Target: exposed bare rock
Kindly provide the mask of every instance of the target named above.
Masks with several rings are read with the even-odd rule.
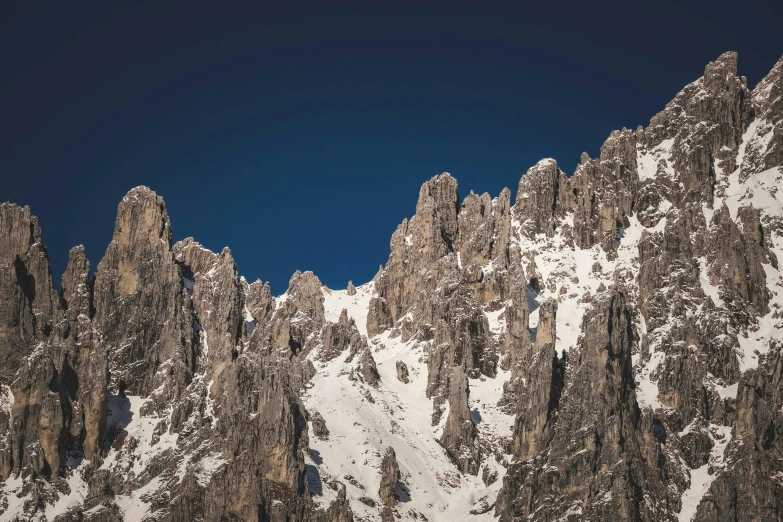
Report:
[[[39,224],[28,208],[0,204],[0,518],[40,521],[69,506],[57,521],[115,521],[140,518],[168,521],[348,522],[357,519],[428,520],[495,513],[500,521],[696,521],[779,520],[783,511],[783,361],[781,354],[783,303],[781,186],[783,173],[783,58],[752,92],[738,72],[735,52],[717,58],[642,129],[612,131],[594,160],[586,152],[570,178],[551,160],[542,160],[522,176],[513,208],[510,191],[459,198],[456,179],[445,173],[423,183],[412,219],[403,221],[392,236],[389,259],[368,285],[332,293],[311,272],[295,272],[284,295],[273,297],[268,284],[241,279],[229,248],[212,253],[190,237],[174,245],[164,200],[143,186],[130,191],[119,205],[113,238],[93,280],[84,247],[72,248],[59,293],[55,291]],[[381,456],[380,504],[358,477]],[[421,426],[421,405],[433,401],[432,427]]]
[[[652,149],[664,140],[673,139],[671,146],[670,170],[662,173],[661,178],[669,177],[668,172],[675,172],[677,178],[659,182],[667,187],[667,199],[677,204],[691,201],[704,202],[711,207],[716,179],[716,172],[712,165],[717,163],[724,172],[734,171],[737,152],[742,136],[750,123],[751,109],[750,96],[745,79],[737,76],[737,53],[730,52],[722,54],[716,61],[708,63],[703,77],[685,87],[664,110],[651,119],[650,125],[637,137],[645,149]]]
[[[717,462],[713,462],[711,473],[717,476],[699,506],[694,521],[747,520],[775,520],[783,510],[783,485],[779,479],[783,474],[783,353],[780,343],[776,343],[765,356],[758,367],[746,373],[739,382],[737,400],[737,419],[733,432],[725,436],[731,438],[724,455],[717,455]],[[724,447],[727,441],[719,441]]]
[[[755,118],[756,132],[747,143],[741,169],[742,178],[747,179],[750,175],[778,167],[783,163],[783,57],[781,57],[769,73],[753,90],[751,94],[751,101]]]
[[[113,238],[96,272],[94,289],[95,325],[102,333],[105,346],[109,352],[111,378],[110,389],[115,392],[147,396],[155,390],[157,404],[162,406],[164,402],[178,398],[192,378],[195,359],[195,332],[192,319],[191,302],[172,251],[172,232],[164,201],[147,187],[138,187],[128,192],[119,205]]]
[[[399,360],[396,363],[397,379],[401,382],[405,383],[409,383],[409,371],[407,365],[403,361]]]
[[[526,286],[524,278],[517,278],[509,293],[510,298],[506,303],[506,308],[503,314],[506,322],[506,329],[501,348],[511,367],[513,368],[519,365],[524,357],[529,353],[531,341],[529,327],[529,309]]]
[[[547,299],[540,304],[539,315],[539,321],[536,332],[536,345],[539,346],[550,344],[554,345],[556,338],[556,317],[558,305],[556,300],[552,299]]]
[[[458,236],[458,223],[459,199],[456,179],[445,173],[434,177],[422,186],[416,208],[416,215],[409,221],[405,219],[392,236],[390,257],[386,266],[375,278],[375,285],[378,295],[371,304],[368,316],[368,335],[374,335],[378,328],[396,324],[410,309],[420,309],[424,314],[420,321],[431,324],[430,315],[426,311],[441,274],[458,272],[457,261],[454,253]]]
[[[197,364],[197,371],[202,371],[207,365],[218,366],[228,364],[232,358],[232,351],[236,349],[242,336],[243,312],[243,291],[234,260],[229,249],[225,247],[219,255],[206,249],[190,237],[174,245],[173,250],[175,258],[180,265],[184,278],[191,280],[189,292],[196,318],[201,350]]]
[[[521,231],[532,237],[539,233],[550,237],[554,236],[557,218],[562,217],[567,207],[564,198],[566,194],[560,194],[561,187],[567,192],[568,182],[566,175],[560,170],[556,161],[551,159],[545,159],[530,168],[520,181],[514,206],[513,212],[521,224]]]
[[[320,439],[327,440],[329,436],[329,431],[327,428],[325,420],[319,411],[314,411],[310,413],[310,418],[312,426],[313,434]]]
[[[259,280],[250,284],[244,283],[243,287],[245,294],[245,305],[252,318],[259,324],[264,324],[272,312],[274,305],[274,300],[268,283],[264,283]]]
[[[504,298],[507,286],[507,269],[510,259],[509,252],[511,229],[510,194],[509,189],[504,189],[497,198],[493,199],[486,193],[480,196],[471,193],[464,200],[458,214],[459,243],[458,247],[463,281],[473,289],[479,302],[484,304]]]
[[[2,385],[6,400],[0,418],[0,477],[7,478],[12,472],[52,478],[65,473],[67,453],[72,452],[98,460],[105,427],[106,358],[101,349],[100,338],[90,326],[91,298],[89,279],[89,265],[82,246],[72,249],[62,284],[62,297],[54,292],[48,258],[36,217],[29,215],[29,209],[3,204],[0,209],[4,233],[0,237],[7,260],[6,279],[0,289],[3,299],[2,313],[11,313],[0,336],[0,353],[4,357],[3,370],[14,377],[9,386]]]
[[[339,318],[339,323],[333,323],[329,322],[324,325],[321,333],[322,347],[318,357],[322,360],[330,360],[339,356],[347,349],[351,358],[357,354],[363,352],[367,345],[366,340],[359,332],[353,319],[348,319],[347,310],[343,309]]]
[[[393,321],[386,298],[381,297],[372,297],[370,301],[366,327],[369,336],[372,337],[393,326]]]
[[[276,357],[263,359],[253,354],[239,359],[222,373],[224,393],[219,397],[220,420],[216,423],[214,437],[225,455],[235,455],[226,464],[213,474],[203,500],[205,519],[216,520],[228,516],[244,519],[257,517],[263,512],[271,520],[301,519],[307,506],[305,492],[304,452],[308,443],[305,411],[290,380],[291,362]],[[261,393],[252,393],[260,387]]]
[[[459,250],[463,267],[475,262],[482,265],[494,259],[499,259],[500,268],[504,267],[508,256],[507,251],[509,239],[510,217],[508,202],[509,195],[507,190],[494,202],[486,192],[480,196],[472,193],[465,198],[458,214]]]
[[[105,436],[107,399],[106,392],[109,377],[107,353],[102,342],[102,337],[89,320],[92,313],[92,296],[90,276],[90,264],[81,245],[70,250],[68,265],[62,279],[61,303],[66,320],[58,325],[54,343],[59,346],[58,364],[62,390],[61,401],[65,409],[70,438],[67,449],[78,454],[93,462],[98,462]]]
[[[49,384],[57,381],[57,369],[51,359],[45,352],[43,347],[39,347],[27,358],[17,374],[17,378],[11,387],[14,399],[11,419],[10,446],[13,450],[10,459],[15,471],[25,470],[27,474],[31,473],[49,478],[58,473],[64,457],[64,448],[60,446],[60,433],[65,423],[59,395],[55,390],[50,389]]]
[[[37,341],[46,338],[52,329],[58,303],[52,280],[48,257],[37,218],[31,215],[29,208],[3,202],[0,206],[0,289],[0,301],[3,305],[0,309],[0,383],[9,384],[25,357]]]
[[[362,353],[360,363],[360,372],[363,382],[371,386],[377,387],[380,380],[380,376],[378,372],[376,364],[369,347],[366,347]]]
[[[482,482],[487,486],[489,486],[497,481],[498,477],[497,471],[491,470],[489,466],[485,464],[482,470]]]
[[[353,522],[354,518],[346,493],[346,486],[340,482],[337,486],[337,499],[331,503],[329,507],[325,512],[315,509],[306,519],[316,522]]]
[[[311,272],[297,272],[292,276],[284,299],[279,300],[273,316],[265,326],[266,337],[258,335],[258,345],[265,343],[268,349],[281,350],[288,350],[293,354],[297,354],[304,350],[309,350],[316,344],[318,335],[325,322],[323,303],[324,299],[320,280]]]
[[[584,335],[576,352],[571,358],[573,366],[566,374],[565,390],[555,404],[557,414],[550,428],[546,422],[537,424],[539,435],[550,429],[551,437],[540,445],[516,444],[517,459],[504,479],[504,487],[498,499],[496,513],[503,519],[523,517],[533,520],[552,520],[581,509],[582,516],[600,520],[660,520],[668,503],[677,512],[679,497],[674,497],[665,482],[669,456],[652,435],[651,430],[645,431],[635,398],[630,349],[634,340],[633,321],[623,294],[614,293],[601,298],[583,320]],[[641,488],[656,502],[640,503],[634,499]],[[537,458],[530,458],[535,451]]]
[[[384,455],[381,465],[381,481],[378,493],[382,504],[390,507],[396,505],[399,499],[397,492],[397,486],[400,480],[400,472],[393,447],[389,446]]]
[[[769,262],[764,246],[762,229],[759,221],[758,212],[750,207],[744,207],[740,210],[737,223],[731,218],[729,209],[725,205],[715,211],[710,232],[710,244],[722,246],[712,249],[707,256],[710,266],[710,283],[721,287],[721,297],[737,314],[755,316],[767,314],[768,296],[766,290],[766,276],[761,262]]]
[[[449,406],[449,412],[443,433],[439,440],[451,458],[462,472],[474,475],[478,474],[480,459],[477,438],[477,429],[471,417],[468,400],[469,392],[468,378],[460,366],[456,366],[451,369],[448,400]]]

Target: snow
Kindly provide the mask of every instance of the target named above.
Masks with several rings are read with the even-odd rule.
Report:
[[[227,460],[223,458],[221,454],[217,453],[212,453],[200,459],[196,465],[196,471],[195,475],[199,484],[203,486],[208,486],[212,475],[219,470],[222,466],[228,462]]]
[[[759,356],[768,352],[770,342],[774,340],[783,341],[783,322],[774,316],[783,308],[783,273],[768,264],[763,265],[766,276],[768,289],[772,290],[768,313],[758,319],[758,330],[750,331],[745,335],[737,335],[740,347],[740,355],[739,360],[741,373],[757,367]],[[777,256],[779,260],[783,261],[783,247],[772,247],[772,252]],[[774,245],[780,245],[779,239]]]
[[[728,386],[722,386],[716,385],[715,388],[717,392],[722,399],[736,398],[738,390],[738,382]]]
[[[7,506],[4,512],[0,514],[0,522],[8,522],[16,520],[23,512],[24,504],[28,497],[27,495],[21,497],[17,496],[21,492],[27,482],[20,476],[11,475],[8,479],[5,480],[4,486],[0,491],[0,504],[1,506],[4,498],[7,502]]]
[[[439,426],[431,426],[432,400],[425,397],[427,379],[426,350],[430,343],[402,342],[387,331],[370,340],[381,381],[377,390],[349,377],[350,369],[359,361],[345,362],[345,355],[321,364],[303,401],[309,411],[317,410],[324,416],[330,433],[328,440],[310,439],[312,470],[308,470],[308,480],[318,481],[311,473],[317,473],[321,483],[332,477],[346,484],[346,492],[356,516],[377,521],[378,511],[357,501],[359,497],[366,496],[379,501],[380,465],[383,453],[389,445],[394,447],[401,472],[402,500],[399,509],[403,517],[413,518],[413,512],[423,514],[431,521],[492,520],[491,512],[483,516],[469,516],[471,507],[485,495],[491,504],[502,484],[502,478],[487,488],[480,478],[459,473],[438,442]],[[505,436],[509,435],[513,417],[501,413],[495,406],[508,375],[501,372],[497,379],[470,379],[470,406],[482,417],[477,429],[482,433],[490,433],[497,428]],[[396,361],[403,361],[409,369],[409,384],[401,383],[396,376]],[[498,467],[500,477],[505,471],[492,460],[488,465]],[[365,396],[369,393],[375,403],[370,403]]]
[[[690,478],[691,482],[689,488],[684,491],[681,498],[682,506],[678,518],[678,522],[690,522],[696,514],[698,506],[714,480],[719,470],[725,466],[724,453],[732,437],[731,432],[732,428],[728,426],[711,425],[708,430],[714,443],[708,463],[696,469],[690,471]],[[713,473],[709,474],[712,467]]]
[[[655,179],[658,175],[659,165],[662,165],[662,170],[668,177],[673,178],[675,173],[671,163],[671,152],[674,141],[674,137],[663,141],[648,152],[643,152],[637,144],[637,159],[638,173],[640,181],[651,179]]]
[[[468,513],[477,506],[493,504],[497,496],[510,455],[485,456],[481,464],[498,473],[499,479],[487,488],[479,478],[459,473],[438,442],[450,409],[447,402],[439,424],[432,426],[433,400],[426,398],[428,342],[403,341],[388,330],[368,341],[382,381],[376,389],[348,377],[359,361],[346,362],[347,353],[326,362],[317,359],[317,346],[310,356],[317,370],[303,398],[308,410],[322,413],[330,433],[327,441],[310,436],[310,452],[305,458],[308,485],[317,503],[325,506],[337,496],[325,483],[332,478],[343,483],[357,520],[378,520],[379,511],[358,501],[359,496],[379,500],[380,462],[387,446],[394,446],[401,471],[401,519],[426,518],[431,521],[494,520],[492,512],[475,516]],[[512,241],[523,255],[523,266],[531,257],[541,278],[539,293],[528,288],[529,324],[534,342],[539,320],[540,303],[549,298],[558,300],[555,348],[559,357],[578,348],[582,322],[593,297],[617,282],[625,283],[633,306],[638,297],[639,245],[643,234],[663,233],[672,204],[664,198],[657,209],[662,217],[654,227],[644,227],[635,216],[629,216],[629,226],[618,233],[616,259],[609,259],[598,245],[584,249],[573,246],[558,227],[554,237],[525,237],[515,216],[512,220]],[[172,452],[181,475],[190,470],[202,486],[208,486],[211,476],[228,462],[206,444],[186,456],[176,453],[178,436],[164,431],[153,446],[153,434],[162,417],[140,415],[146,398],[109,396],[108,430],[124,430],[139,443],[131,453],[110,449],[101,468],[117,467],[137,477],[164,452]],[[745,205],[760,209],[764,217],[783,218],[783,167],[753,172],[746,160],[768,149],[774,132],[768,122],[758,119],[751,123],[738,150],[736,171],[725,172],[725,163],[714,166],[718,183],[712,208],[703,202],[702,211],[708,226],[716,210],[725,204],[733,220]],[[508,447],[515,419],[497,407],[511,373],[499,370],[496,378],[469,379],[471,416],[484,443],[496,448]],[[768,263],[763,264],[771,299],[769,312],[752,327],[738,334],[740,371],[755,369],[772,341],[783,341],[783,324],[778,317],[783,306],[783,274]],[[636,328],[641,338],[632,357],[636,398],[641,408],[656,410],[667,409],[659,399],[658,374],[666,358],[660,339],[672,324],[666,324],[648,333],[644,317],[635,312]],[[690,483],[683,493],[679,521],[690,521],[707,491],[726,464],[724,453],[731,440],[731,427],[712,424],[707,428],[714,443],[708,464],[689,471]],[[356,288],[356,295],[323,287],[325,320],[337,323],[344,308],[365,337],[369,303],[376,291],[373,280]],[[648,150],[636,145],[639,181],[643,182],[661,177],[677,182],[672,160],[673,137]],[[72,493],[58,496],[44,510],[49,520],[84,501],[88,489],[81,476],[82,466],[77,460],[69,460],[70,472],[65,478]],[[127,495],[118,495],[115,499],[127,520],[141,520],[150,511],[149,498],[164,484],[160,475]],[[22,479],[11,476],[0,492],[9,505],[0,518],[0,522],[20,514],[27,496],[16,498],[23,485]],[[484,307],[493,341],[501,341],[506,330],[505,312],[510,302]],[[699,288],[719,309],[725,307],[718,286],[711,284],[706,257],[697,260]],[[738,386],[708,375],[703,383],[724,399],[737,398]],[[783,244],[774,227],[765,227],[771,251],[783,262]],[[0,412],[11,412],[15,400],[9,386],[0,387]],[[216,420],[211,380],[206,386],[205,416]],[[403,361],[409,369],[409,384],[396,380],[396,362]],[[248,337],[252,336],[257,324],[246,307],[242,312]],[[580,516],[582,505],[569,505],[564,518]],[[481,269],[485,275],[504,268],[489,261]],[[677,435],[682,438],[698,426],[694,419]],[[197,326],[206,355],[208,348],[206,333]],[[276,309],[290,297],[286,293],[274,299]],[[184,286],[192,296],[194,280],[183,278]],[[563,217],[563,225],[573,226],[573,214]],[[612,497],[610,492],[596,500],[604,503]],[[462,268],[461,252],[456,252],[457,267]],[[413,236],[404,236],[405,245],[412,246]],[[554,164],[549,157],[537,165]],[[646,343],[649,352],[638,351]]]
[[[506,305],[494,311],[486,311],[484,312],[488,320],[490,331],[497,336],[502,336],[506,329],[506,322],[505,317]]]
[[[511,438],[515,419],[514,415],[505,414],[497,405],[503,394],[503,385],[511,378],[511,372],[504,372],[499,369],[495,378],[483,376],[477,379],[469,379],[469,401],[473,419],[478,426],[480,437],[504,437]]]
[[[14,403],[14,396],[9,385],[0,385],[0,411],[8,413],[12,411]]]
[[[109,395],[108,399],[109,415],[107,419],[107,431],[114,429],[127,431],[127,436],[138,440],[138,451],[131,455],[121,454],[113,448],[109,452],[101,467],[110,468],[119,463],[127,466],[138,471],[144,470],[154,457],[166,451],[175,448],[178,436],[177,434],[170,434],[167,430],[160,434],[158,443],[153,446],[152,441],[155,428],[162,418],[155,416],[141,416],[140,412],[143,405],[149,400],[136,396],[123,397],[116,395]]]
[[[709,278],[706,258],[700,257],[698,261],[700,269],[699,279],[702,290],[706,296],[712,299],[713,302],[716,306],[723,307],[724,303],[719,294],[719,288],[711,283]]]
[[[738,168],[727,177],[725,195],[722,201],[728,208],[732,219],[736,219],[740,208],[750,205],[761,210],[763,223],[765,217],[780,219],[783,215],[783,191],[779,190],[783,183],[783,167],[776,167],[757,172],[750,172],[745,181],[741,181],[744,160],[748,150],[765,151],[769,143],[770,135],[769,129],[759,137],[758,130],[770,128],[766,121],[757,119],[750,124],[739,147],[737,162]],[[739,356],[740,370],[743,372],[758,367],[759,357],[768,351],[770,342],[774,340],[783,341],[783,324],[775,317],[783,306],[783,278],[780,270],[774,268],[768,262],[763,265],[771,298],[768,314],[758,319],[758,328],[738,335],[740,350]],[[783,261],[783,251],[781,240],[774,227],[767,227],[768,234],[767,243],[778,259]]]
[[[732,219],[736,219],[740,207],[751,206],[760,209],[769,215],[783,216],[783,191],[777,189],[783,184],[783,167],[774,167],[763,171],[751,174],[744,183],[740,183],[740,176],[739,169],[729,176],[729,185],[726,191],[725,203],[729,209]]]
[[[257,323],[251,314],[246,305],[243,309],[243,318],[245,323],[247,334],[247,339],[251,338],[255,330]]]
[[[325,319],[330,322],[337,323],[342,310],[346,309],[349,317],[355,320],[357,328],[362,335],[367,335],[366,325],[370,299],[374,296],[374,280],[367,283],[356,288],[356,294],[352,296],[348,295],[347,290],[333,290],[323,287]]]
[[[72,507],[80,506],[88,492],[88,485],[82,478],[80,470],[78,468],[72,469],[66,480],[70,490],[70,494],[66,495],[61,495],[53,505],[45,507],[45,512],[47,519],[52,520],[58,516],[67,512]]]
[[[150,501],[143,498],[154,492],[161,486],[161,477],[157,477],[141,487],[135,490],[129,495],[115,495],[114,501],[123,513],[125,520],[141,521],[148,512],[150,507]]]
[[[659,391],[657,383],[653,381],[653,375],[665,357],[664,351],[656,351],[651,354],[650,361],[644,366],[638,369],[636,373],[636,398],[641,408],[649,407],[655,410],[664,407],[658,398]]]

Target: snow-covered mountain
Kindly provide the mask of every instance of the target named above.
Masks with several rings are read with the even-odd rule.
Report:
[[[783,257],[783,58],[753,91],[737,73],[737,54],[728,52],[707,66],[703,77],[685,87],[645,128],[612,132],[595,160],[586,155],[570,178],[553,159],[542,160],[522,176],[513,205],[510,191],[459,198],[456,180],[445,172],[422,185],[414,216],[393,232],[389,261],[370,282],[343,290],[328,289],[311,273],[295,273],[285,294],[274,298],[267,285],[240,277],[228,247],[217,255],[190,238],[174,244],[164,201],[145,186],[132,189],[119,204],[114,236],[93,278],[83,247],[74,247],[57,293],[38,222],[28,208],[3,203],[0,212],[0,520],[114,521],[147,520],[371,521],[592,520],[690,521],[783,520],[783,278],[777,261]]]

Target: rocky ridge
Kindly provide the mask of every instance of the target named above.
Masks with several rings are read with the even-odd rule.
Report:
[[[422,185],[415,211],[392,235],[388,262],[370,283],[332,291],[310,272],[296,272],[283,296],[273,297],[267,284],[242,279],[228,247],[216,255],[191,238],[175,243],[165,202],[147,187],[134,188],[120,201],[113,239],[93,276],[83,247],[74,248],[57,292],[39,224],[28,208],[0,204],[0,520],[267,520],[271,521],[430,520],[783,520],[783,279],[778,263],[783,247],[783,58],[752,91],[737,73],[737,54],[728,52],[706,66],[704,76],[684,88],[645,128],[612,132],[594,160],[586,154],[570,178],[550,159],[540,161],[521,178],[513,205],[510,191],[459,198],[457,181],[445,172]]]

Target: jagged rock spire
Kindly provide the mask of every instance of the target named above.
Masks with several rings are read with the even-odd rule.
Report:
[[[195,335],[191,318],[191,303],[173,253],[171,226],[163,199],[146,187],[137,187],[128,192],[119,205],[113,238],[96,272],[94,296],[96,325],[103,332],[105,344],[110,353],[111,385],[112,390],[147,396],[154,391],[159,394],[160,403],[178,397],[192,377],[194,358],[193,347]]]

